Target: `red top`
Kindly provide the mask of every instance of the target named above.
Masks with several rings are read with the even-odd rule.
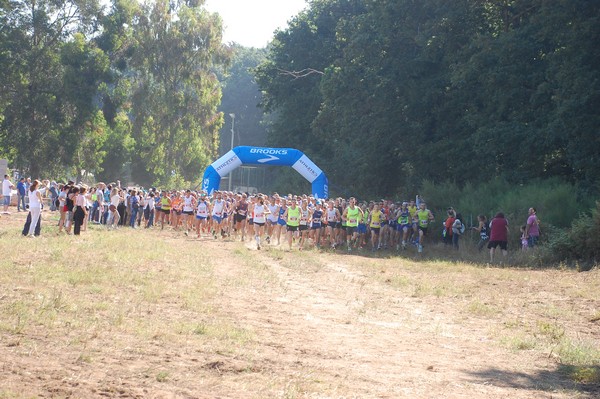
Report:
[[[508,230],[507,232],[508,221],[504,218],[494,218],[490,223],[491,234],[490,235],[490,241],[508,241]]]
[[[453,217],[448,217],[445,222],[445,230],[446,228],[447,235],[452,236],[453,232],[452,231],[452,226],[454,222],[456,219]]]

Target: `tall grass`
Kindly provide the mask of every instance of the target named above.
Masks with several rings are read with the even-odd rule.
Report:
[[[156,336],[175,337],[182,334],[180,316],[191,315],[198,320],[209,320],[214,329],[230,330],[231,322],[214,317],[212,305],[217,291],[213,279],[214,261],[199,248],[182,251],[179,244],[168,237],[160,237],[154,232],[139,232],[127,229],[107,232],[90,225],[90,231],[80,237],[58,236],[48,228],[44,231],[41,238],[28,239],[12,234],[0,242],[0,251],[6,255],[0,261],[0,286],[5,287],[4,298],[0,304],[0,332],[21,335],[31,333],[42,325],[49,335],[60,335],[72,330],[116,331],[137,336],[141,339],[151,339]],[[189,335],[194,336],[193,332],[185,330]],[[177,311],[168,312],[166,307]]]
[[[483,214],[490,218],[500,211],[505,214],[514,227],[525,223],[528,215],[528,208],[535,207],[543,225],[550,225],[562,228],[568,227],[579,212],[588,208],[588,204],[580,203],[577,199],[574,186],[556,179],[542,180],[520,185],[512,184],[502,178],[495,178],[485,183],[475,186],[469,183],[461,187],[452,182],[435,183],[431,181],[423,181],[421,193],[432,210],[436,210],[439,219],[445,218],[445,209],[450,206],[462,213],[464,217],[472,215],[475,222],[478,214]]]
[[[500,178],[496,178],[475,187],[468,183],[462,187],[452,182],[448,181],[437,184],[431,181],[424,181],[421,193],[436,216],[436,224],[439,228],[434,228],[433,240],[440,240],[442,227],[441,223],[446,219],[446,208],[451,206],[461,213],[465,224],[477,226],[477,216],[483,213],[489,220],[498,212],[503,212],[509,221],[509,248],[520,249],[520,227],[526,224],[529,208],[535,208],[540,221],[541,239],[542,247],[524,254],[515,253],[514,257],[521,263],[535,267],[552,263],[557,265],[564,261],[569,262],[580,261],[584,264],[575,264],[580,270],[588,270],[597,263],[600,257],[600,204],[588,211],[590,199],[578,200],[575,186],[557,179],[539,180],[523,185],[516,185]]]

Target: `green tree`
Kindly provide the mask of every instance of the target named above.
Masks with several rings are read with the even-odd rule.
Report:
[[[252,70],[265,60],[266,54],[266,49],[247,48],[233,43],[231,47],[233,52],[231,65],[226,74],[219,77],[222,84],[222,99],[219,109],[226,117],[226,121],[220,131],[221,140],[219,154],[223,154],[231,149],[231,120],[229,116],[232,112],[235,116],[235,127],[234,146],[243,145],[266,145],[266,128],[262,123],[263,113],[259,106],[262,96]]]
[[[105,80],[109,67],[109,61],[104,52],[96,47],[95,43],[86,41],[82,34],[76,33],[71,41],[64,44],[61,49],[61,60],[64,70],[63,74],[62,103],[63,120],[60,140],[64,143],[59,147],[62,164],[72,166],[80,178],[84,178],[84,173],[96,175],[101,171],[101,165],[106,152],[102,149],[107,133],[107,124],[95,101],[100,83]]]
[[[102,160],[100,171],[98,174],[98,179],[107,182],[113,182],[117,180],[130,177],[130,171],[125,167],[130,164],[131,154],[135,144],[133,138],[131,137],[132,125],[130,120],[124,112],[119,112],[113,119],[112,125],[107,128],[105,140],[101,149],[105,154]]]
[[[77,32],[90,33],[93,29],[93,23],[98,13],[98,3],[94,0],[75,2],[67,0],[47,1],[22,0],[2,3],[2,39],[0,52],[3,71],[6,77],[2,82],[2,97],[3,115],[0,128],[0,141],[9,154],[12,163],[17,169],[27,171],[34,176],[39,176],[43,173],[65,173],[62,169],[64,158],[55,154],[71,152],[60,148],[71,145],[71,137],[63,137],[63,128],[67,123],[64,108],[66,102],[64,86],[64,68],[60,57],[62,45]]]
[[[209,13],[199,5],[171,4],[165,0],[159,0],[154,3],[143,5],[134,28],[136,47],[130,64],[134,75],[132,79],[131,113],[133,120],[132,136],[135,141],[132,163],[132,178],[137,182],[147,184],[153,182],[167,183],[177,175],[188,181],[199,179],[200,171],[218,154],[218,132],[223,120],[222,114],[216,111],[221,97],[220,85],[213,69],[227,65],[229,54],[221,42],[221,21],[218,15]]]
[[[478,15],[468,1],[447,2],[430,0],[422,2],[404,1],[383,1],[368,3],[365,12],[350,19],[338,26],[337,39],[344,52],[326,72],[322,82],[323,106],[313,125],[320,132],[333,140],[331,178],[343,187],[352,187],[355,192],[365,195],[390,195],[399,192],[406,195],[416,181],[426,177],[442,179],[449,175],[457,175],[465,173],[463,153],[468,146],[462,139],[463,129],[455,118],[457,105],[449,101],[449,72],[453,54],[468,43]],[[350,174],[347,165],[353,165]]]
[[[293,18],[287,29],[277,32],[273,41],[268,48],[269,52],[266,61],[256,69],[257,81],[263,93],[262,107],[269,114],[268,133],[268,143],[273,146],[298,148],[304,152],[315,162],[329,172],[335,164],[331,162],[331,152],[336,144],[328,134],[320,134],[313,129],[313,122],[321,110],[323,99],[321,88],[323,74],[341,54],[336,38],[338,25],[364,10],[363,1],[333,0],[312,1],[309,8]],[[278,171],[277,189],[289,191],[305,186],[304,180],[293,171]]]

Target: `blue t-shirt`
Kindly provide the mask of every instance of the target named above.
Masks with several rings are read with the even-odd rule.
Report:
[[[26,190],[25,184],[23,182],[19,181],[17,184],[17,188],[19,195],[24,196],[25,196]]]

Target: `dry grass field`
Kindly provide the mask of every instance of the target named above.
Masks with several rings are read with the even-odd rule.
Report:
[[[0,221],[0,398],[483,398],[600,398],[600,272],[597,268],[585,273],[549,268],[538,270],[439,260],[442,249],[428,248],[422,258],[412,251],[402,257],[312,250],[288,252],[270,245],[258,252],[250,243],[192,238],[168,229],[106,231],[94,225],[79,237],[56,234],[55,216],[45,211],[42,237],[30,239],[19,236],[25,214],[2,215]]]

